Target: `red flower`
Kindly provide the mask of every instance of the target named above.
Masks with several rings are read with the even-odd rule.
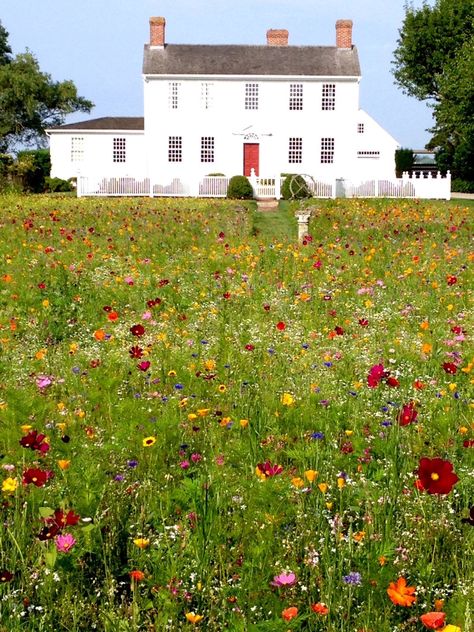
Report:
[[[448,275],[447,278],[447,283],[450,287],[451,286],[457,283],[457,277],[453,275]]]
[[[450,331],[457,335],[465,334],[466,333],[461,326],[453,326]]]
[[[363,327],[364,327],[368,326],[369,322],[368,319],[364,318],[360,318],[358,321],[359,325]]]
[[[1,570],[0,573],[0,583],[7,583],[11,581],[13,579],[14,575],[10,572],[7,570]]]
[[[470,439],[472,440],[464,440],[463,443],[463,447],[468,448],[474,447],[474,440]]]
[[[426,457],[420,459],[418,471],[417,472],[423,489],[430,494],[446,494],[450,493],[454,485],[458,482],[459,478],[453,471],[453,466],[451,462],[438,458],[431,459]]]
[[[257,468],[262,475],[266,478],[270,478],[279,474],[283,471],[283,467],[279,465],[274,465],[269,461],[265,461],[267,462],[257,464]]]
[[[131,358],[138,359],[142,357],[143,355],[143,349],[138,346],[132,346],[129,351]]]
[[[286,326],[286,324],[284,322],[280,321],[276,324],[276,328],[280,331],[281,331],[285,330]]]
[[[401,384],[400,383],[395,377],[388,377],[386,380],[386,384],[391,387],[397,387]]]
[[[282,611],[282,617],[285,621],[289,621],[296,617],[298,614],[298,608],[294,607],[290,607],[285,609]]]
[[[38,487],[42,487],[52,475],[51,472],[46,471],[36,468],[30,468],[25,470],[23,474],[23,485],[33,484]]]
[[[254,345],[250,344],[246,344],[248,345],[245,345],[245,349],[248,351],[253,351],[255,349]]]
[[[231,293],[227,291],[223,294],[223,298],[227,300],[228,299],[230,299],[231,295]]]
[[[264,304],[263,307],[264,310],[268,312],[271,309],[269,304]]]
[[[372,366],[367,377],[367,383],[369,388],[373,388],[377,387],[380,382],[387,374],[384,368],[383,364],[378,364],[373,366]]]
[[[446,616],[445,612],[430,612],[421,616],[420,620],[423,624],[427,628],[436,630],[443,627],[445,622]]]
[[[457,371],[457,367],[454,363],[450,362],[446,362],[442,364],[443,368],[446,373],[454,375]]]
[[[136,324],[130,328],[130,332],[135,336],[139,337],[143,336],[145,332],[145,328],[140,324]]]
[[[161,300],[160,298],[157,298],[149,300],[146,303],[148,307],[151,308],[160,304],[161,304]]]
[[[418,415],[418,413],[416,410],[414,402],[409,402],[408,404],[404,404],[398,416],[399,425],[404,426],[408,425],[411,423],[415,422]]]
[[[132,581],[138,582],[144,580],[145,578],[145,574],[140,570],[133,570],[129,572],[129,575]]]
[[[73,510],[69,510],[66,514],[61,510],[57,509],[52,516],[45,519],[46,523],[50,525],[56,525],[60,530],[66,526],[73,526],[77,524],[80,519],[79,515],[75,514]]]
[[[139,363],[138,362],[137,367],[138,369],[145,372],[146,371],[148,370],[151,364],[150,361],[143,361]]]
[[[20,440],[20,444],[24,447],[29,448],[44,453],[48,451],[50,446],[45,441],[46,435],[39,433],[35,430],[33,430],[30,432]]]
[[[328,607],[323,603],[317,603],[311,605],[311,610],[317,614],[322,615],[326,615],[330,612],[329,611]]]
[[[169,280],[167,279],[163,279],[159,281],[158,284],[159,287],[162,287],[169,284]]]
[[[344,329],[341,327],[340,326],[336,326],[334,330],[337,335],[343,335],[344,333]]]

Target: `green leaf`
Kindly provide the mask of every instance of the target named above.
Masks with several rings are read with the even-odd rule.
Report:
[[[41,518],[47,518],[53,515],[54,515],[54,509],[53,509],[49,507],[40,507],[39,510],[39,514]]]

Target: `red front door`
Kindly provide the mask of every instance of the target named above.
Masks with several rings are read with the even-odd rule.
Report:
[[[244,147],[244,160],[243,158],[244,175],[248,177],[251,175],[251,169],[253,168],[257,177],[259,174],[259,143],[245,143],[243,147]]]

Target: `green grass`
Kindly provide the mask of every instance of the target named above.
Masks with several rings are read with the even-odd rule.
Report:
[[[296,244],[295,203],[281,203],[277,212],[256,212],[254,203],[205,200],[94,199],[0,196],[0,389],[2,529],[0,541],[0,630],[176,631],[197,628],[210,631],[413,632],[424,629],[419,616],[440,607],[448,623],[468,632],[472,628],[474,528],[468,520],[474,501],[473,346],[472,201],[349,200],[307,201],[315,208],[306,245]],[[458,480],[446,494],[427,493],[417,483],[421,458],[438,458],[451,463]],[[411,606],[393,604],[386,589],[401,577],[415,590],[416,600]],[[418,416],[402,426],[400,414],[407,405]],[[61,551],[61,536],[69,533],[76,542],[68,551]],[[377,384],[369,384],[368,376],[383,364]],[[314,612],[315,604],[326,604],[327,615]],[[281,587],[275,578],[296,577]],[[42,435],[27,447],[33,430]]]

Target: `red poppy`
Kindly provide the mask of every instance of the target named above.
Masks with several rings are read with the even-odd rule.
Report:
[[[131,358],[138,359],[142,357],[143,355],[143,349],[138,346],[132,346],[129,351]]]
[[[42,487],[47,481],[51,476],[51,472],[46,471],[36,468],[30,468],[25,470],[23,474],[23,481],[22,481],[24,485],[32,484],[38,487]]]
[[[420,620],[426,628],[437,630],[443,627],[445,622],[446,616],[445,612],[430,612],[420,616]]]
[[[458,482],[459,478],[453,471],[453,466],[451,462],[440,458],[435,458],[431,459],[426,457],[420,459],[417,473],[423,489],[430,494],[446,494],[450,493],[454,485]]]
[[[285,621],[289,621],[296,617],[298,614],[298,608],[294,607],[290,607],[285,609],[282,611],[282,617]]]
[[[118,314],[116,311],[113,311],[109,312],[107,317],[109,321],[116,321],[118,318]]]
[[[388,375],[384,368],[383,364],[378,364],[373,366],[372,366],[367,377],[367,383],[369,388],[373,388],[377,387],[382,379]]]
[[[145,328],[140,324],[135,324],[137,325],[133,325],[130,329],[130,332],[135,336],[139,337],[143,336],[145,332]]]
[[[414,402],[409,402],[408,404],[404,404],[398,416],[398,421],[401,426],[405,426],[416,421],[418,414],[416,410]]]
[[[276,324],[276,328],[280,331],[281,331],[285,330],[286,326],[286,324],[282,321],[280,321]]]
[[[443,368],[446,373],[454,375],[457,371],[457,367],[454,363],[450,362],[446,362],[442,364]]]
[[[145,579],[145,575],[142,571],[138,570],[133,570],[129,572],[129,575],[132,581],[138,582],[143,580]]]
[[[44,453],[48,451],[50,446],[45,441],[46,435],[39,433],[35,430],[32,430],[25,436],[20,440],[20,444],[24,447],[29,448]]]
[[[327,606],[323,603],[317,603],[311,605],[311,610],[317,614],[321,615],[323,616],[328,614],[329,610]]]

